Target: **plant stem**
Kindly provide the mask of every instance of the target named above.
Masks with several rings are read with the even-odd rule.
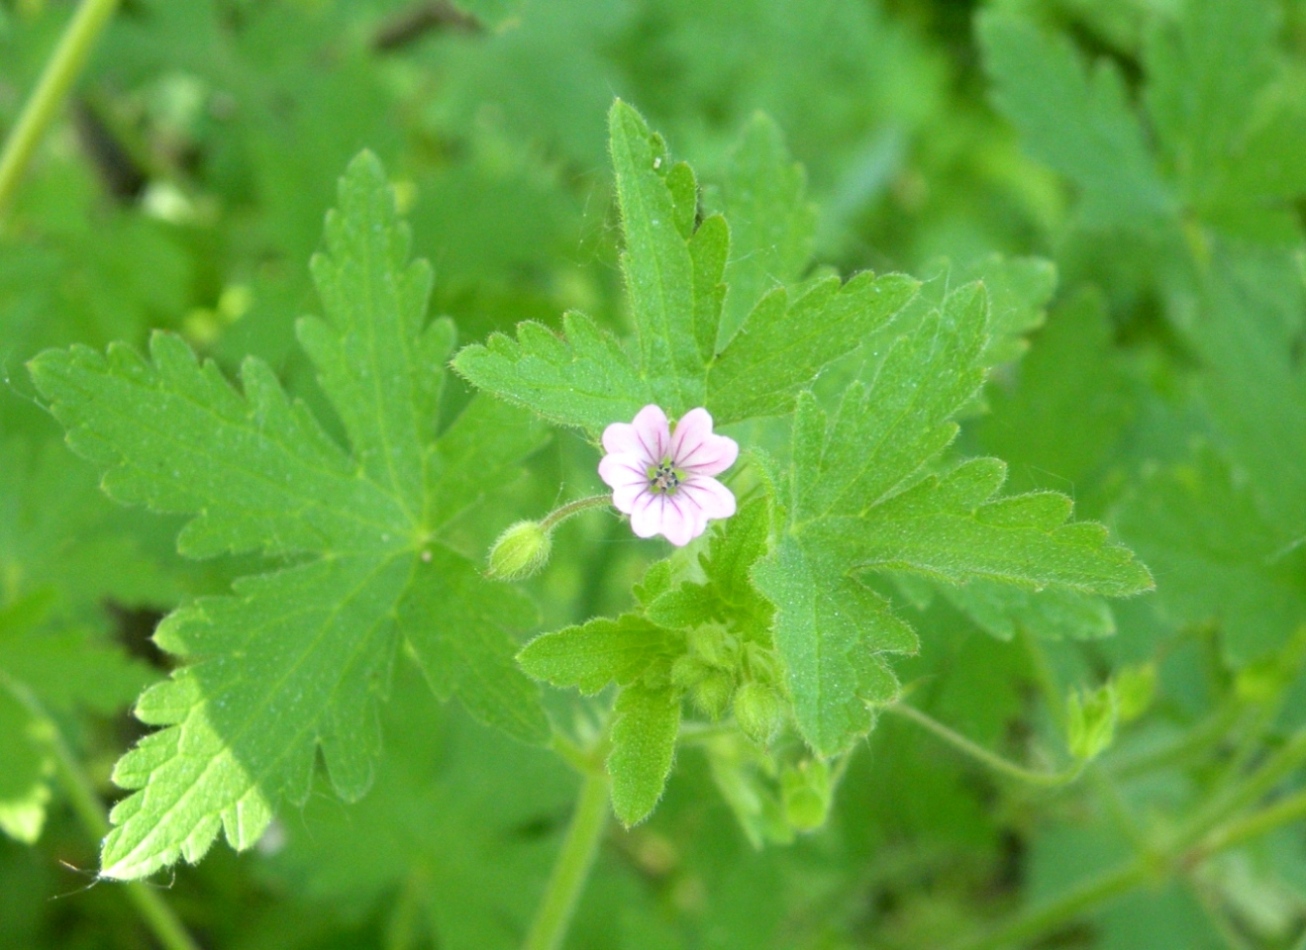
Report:
[[[1306,729],[1295,734],[1255,772],[1233,788],[1217,796],[1188,821],[1177,834],[1175,847],[1186,849],[1195,845],[1219,825],[1254,804],[1272,790],[1284,778],[1306,761]]]
[[[1094,878],[1072,889],[1062,897],[1026,911],[1008,923],[977,937],[955,945],[953,950],[998,950],[1040,936],[1089,909],[1127,892],[1144,883],[1153,871],[1146,862],[1136,859],[1118,868]]]
[[[1233,847],[1274,829],[1306,817],[1306,790],[1285,798],[1240,820],[1232,822],[1211,835],[1201,846],[1201,852],[1211,854]]]
[[[993,753],[911,706],[899,703],[883,707],[883,711],[901,716],[920,725],[957,749],[1001,775],[1041,787],[1055,787],[1073,782],[1083,771],[1083,764],[1079,763],[1055,772],[1030,769],[1012,762]]]
[[[1039,936],[1165,872],[1190,869],[1215,854],[1306,816],[1306,791],[1299,792],[1241,819],[1220,823],[1261,798],[1306,759],[1306,732],[1296,734],[1253,775],[1197,812],[1158,854],[1134,859],[1075,888],[1058,899],[1024,911],[1004,925],[954,945],[953,950],[996,950]]]
[[[1218,743],[1238,721],[1245,708],[1241,701],[1231,699],[1172,743],[1160,748],[1131,755],[1127,754],[1113,755],[1107,759],[1105,765],[1117,779],[1123,780],[1153,771],[1185,764],[1192,759],[1208,757],[1210,747]]]
[[[65,29],[18,121],[11,132],[0,155],[0,214],[4,210],[36,148],[71,86],[82,70],[96,41],[118,4],[118,0],[83,0]]]
[[[109,833],[110,827],[104,808],[90,780],[67,744],[56,723],[29,688],[0,671],[0,682],[25,708],[34,720],[33,733],[48,747],[53,759],[57,776],[84,830],[98,843]],[[140,882],[131,882],[124,885],[128,898],[160,943],[168,950],[199,950],[199,946],[170,908],[156,892]]]
[[[559,524],[571,517],[579,513],[592,508],[611,506],[611,492],[603,494],[590,496],[568,503],[553,511],[540,522],[540,526],[545,532],[549,532]]]
[[[566,936],[572,916],[593,864],[608,819],[608,778],[602,770],[591,770],[585,777],[573,816],[546,890],[523,946],[523,950],[557,950]]]

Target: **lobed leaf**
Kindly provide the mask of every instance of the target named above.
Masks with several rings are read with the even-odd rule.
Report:
[[[408,242],[379,162],[365,152],[351,164],[340,186],[340,209],[327,218],[327,250],[312,263],[327,318],[301,321],[299,334],[351,442],[348,452],[333,441],[304,405],[290,401],[265,363],[246,360],[238,393],[211,362],[202,365],[176,336],[155,335],[149,362],[120,345],[103,357],[83,348],[45,353],[32,362],[32,376],[77,450],[106,468],[105,488],[120,500],[193,515],[177,544],[193,556],[253,550],[297,559],[281,570],[237,582],[231,596],[202,599],[168,617],[155,636],[162,648],[192,661],[140,699],[138,717],[161,728],[119,761],[114,780],[134,793],[117,805],[101,859],[104,877],[140,878],[183,857],[196,862],[222,830],[237,850],[256,843],[282,800],[303,803],[319,748],[334,789],[350,801],[367,791],[381,745],[376,702],[386,697],[396,646],[402,641],[440,698],[456,695],[472,714],[522,740],[542,743],[550,733],[534,685],[513,665],[513,634],[534,621],[534,612],[520,597],[482,580],[472,562],[449,547],[440,530],[484,496],[516,479],[519,462],[542,443],[541,429],[511,407],[474,401],[438,439],[435,430],[444,361],[454,342],[453,326],[445,319],[423,326],[431,276],[425,264],[407,262]]]
[[[1174,202],[1149,150],[1140,123],[1129,106],[1120,72],[1107,62],[1087,71],[1068,40],[1048,35],[1020,16],[992,10],[977,19],[977,33],[984,52],[986,70],[994,82],[994,103],[1019,129],[1027,150],[1065,176],[1079,189],[1084,223],[1091,227],[1137,227],[1139,223],[1171,215]]]

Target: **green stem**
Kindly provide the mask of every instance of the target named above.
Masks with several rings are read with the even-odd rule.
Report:
[[[1232,822],[1212,834],[1200,847],[1201,853],[1212,854],[1236,846],[1284,825],[1306,818],[1306,790],[1285,798],[1278,802],[1237,821]]]
[[[1062,897],[1026,911],[1008,923],[977,937],[955,945],[953,950],[998,950],[1038,937],[1094,907],[1130,891],[1146,882],[1153,871],[1144,860],[1134,860],[1118,868],[1094,878],[1072,889]]]
[[[1000,774],[1013,779],[1042,787],[1054,787],[1070,783],[1079,777],[1084,767],[1081,762],[1062,770],[1051,772],[1026,768],[993,753],[915,708],[904,704],[894,704],[883,707],[883,711],[901,716],[922,726],[955,748]]]
[[[1197,812],[1175,836],[1175,849],[1186,849],[1193,846],[1215,828],[1258,801],[1271,791],[1278,783],[1306,761],[1306,730],[1295,734],[1255,772],[1235,787],[1218,796]]]
[[[1138,754],[1114,754],[1106,762],[1106,766],[1116,778],[1123,780],[1151,772],[1183,765],[1193,760],[1209,758],[1210,747],[1218,743],[1231,730],[1241,717],[1245,706],[1239,701],[1231,699],[1172,743],[1155,750],[1148,750]]]
[[[47,746],[54,760],[56,774],[84,830],[98,843],[109,833],[110,827],[104,808],[91,782],[67,744],[56,723],[29,688],[0,671],[0,683],[23,705],[34,720],[33,733]],[[154,890],[139,882],[132,882],[124,885],[128,898],[154,935],[167,950],[199,950],[199,946],[170,908]]]
[[[1239,785],[1197,812],[1159,854],[1138,857],[1077,887],[1060,898],[1021,913],[1007,923],[977,937],[955,944],[952,950],[994,950],[1038,937],[1166,871],[1191,869],[1215,854],[1306,816],[1306,792],[1297,793],[1246,817],[1220,825],[1239,811],[1259,800],[1306,759],[1306,733],[1298,733],[1261,767]]]
[[[608,782],[606,774],[600,770],[593,770],[586,777],[560,853],[554,867],[545,893],[523,946],[523,950],[558,950],[566,935],[575,908],[593,865],[608,817]]]
[[[82,70],[96,41],[118,4],[118,0],[83,0],[64,31],[17,123],[11,132],[0,155],[0,214],[4,210],[45,131],[53,120],[70,87]]]
[[[569,503],[553,511],[540,522],[540,526],[546,533],[551,531],[559,524],[571,517],[588,509],[612,506],[612,493],[589,496]]]

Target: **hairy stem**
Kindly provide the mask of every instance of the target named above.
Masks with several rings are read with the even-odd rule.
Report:
[[[0,214],[4,210],[47,128],[51,123],[69,89],[82,70],[96,41],[118,4],[119,0],[83,0],[65,29],[18,121],[12,130],[0,155]]]
[[[532,925],[523,946],[524,950],[557,950],[566,936],[576,905],[590,873],[608,818],[608,778],[602,770],[594,769],[586,775],[564,842]]]
[[[33,732],[47,747],[54,762],[56,774],[80,823],[91,838],[98,842],[109,833],[110,827],[104,808],[90,780],[69,747],[56,723],[29,688],[0,671],[0,684],[18,700],[35,720]],[[123,884],[128,898],[150,930],[166,950],[199,950],[199,946],[170,908],[156,892],[140,882]]]
[[[993,753],[912,706],[899,703],[883,707],[884,712],[891,713],[915,722],[955,748],[999,774],[1023,782],[1043,787],[1054,787],[1070,783],[1081,775],[1084,767],[1082,763],[1054,772],[1026,768]]]
[[[546,532],[553,530],[556,526],[574,515],[593,508],[611,506],[611,492],[603,494],[590,496],[568,503],[553,511],[540,522],[540,527]]]

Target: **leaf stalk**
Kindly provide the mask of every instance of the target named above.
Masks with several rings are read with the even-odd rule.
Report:
[[[1085,763],[1076,763],[1064,769],[1053,772],[1032,769],[1019,765],[993,753],[912,706],[900,703],[882,707],[884,712],[895,714],[918,724],[963,753],[1001,775],[1029,784],[1042,787],[1056,787],[1074,782],[1083,772]]]

